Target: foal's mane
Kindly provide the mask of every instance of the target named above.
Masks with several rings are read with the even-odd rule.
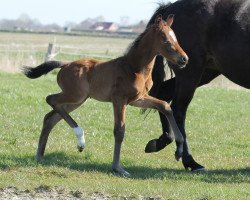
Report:
[[[140,43],[142,39],[146,34],[150,28],[154,26],[154,25],[151,24],[150,26],[146,27],[146,29],[132,42],[128,47],[125,53],[126,56],[131,50],[132,50],[136,49]]]

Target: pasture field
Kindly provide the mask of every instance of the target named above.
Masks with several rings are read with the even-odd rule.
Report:
[[[57,60],[74,60],[84,57],[92,57],[104,59],[113,58],[123,54],[133,39],[119,38],[75,36],[48,34],[6,33],[0,32],[0,194],[0,200],[2,192],[11,190],[15,187],[14,192],[23,191],[36,197],[37,191],[67,193],[68,198],[96,199],[92,196],[97,196],[101,199],[224,199],[250,199],[250,92],[246,90],[232,90],[215,87],[205,87],[198,89],[188,111],[186,123],[186,128],[192,152],[197,161],[207,167],[207,173],[198,174],[185,171],[181,163],[174,160],[175,143],[160,152],[152,154],[144,154],[144,148],[149,139],[158,138],[162,130],[157,112],[151,111],[147,117],[140,114],[139,108],[127,107],[125,139],[122,148],[121,160],[124,166],[131,174],[131,178],[118,177],[111,173],[111,165],[113,150],[113,113],[111,104],[98,102],[90,99],[80,108],[72,113],[73,118],[86,130],[86,149],[80,154],[76,148],[76,139],[72,130],[62,120],[55,128],[50,135],[45,153],[45,159],[38,164],[35,159],[36,150],[44,115],[51,110],[45,102],[45,97],[49,94],[59,92],[55,72],[36,80],[30,80],[19,73],[8,73],[12,72],[18,72],[18,67],[25,65],[34,66],[44,61],[45,54],[49,43],[54,41]],[[232,84],[220,79],[213,83],[219,86],[226,85],[231,88]]]
[[[217,199],[250,199],[250,116],[250,92],[246,90],[232,90],[208,87],[198,89],[188,111],[186,127],[192,152],[197,161],[206,166],[207,173],[193,173],[185,171],[181,163],[174,160],[175,143],[160,152],[152,154],[144,154],[144,148],[148,140],[158,137],[161,131],[158,113],[151,111],[147,117],[141,115],[138,108],[128,107],[126,118],[126,131],[125,138],[122,148],[121,160],[126,169],[131,173],[131,178],[118,177],[111,173],[111,165],[113,150],[113,118],[112,105],[108,103],[103,103],[90,99],[80,108],[72,113],[72,117],[86,130],[86,149],[80,154],[76,148],[76,139],[72,130],[62,120],[56,127],[50,135],[45,153],[45,159],[38,164],[35,159],[36,149],[44,115],[51,109],[45,102],[46,95],[59,91],[54,73],[35,80],[31,80],[18,73],[13,74],[0,71],[0,188],[15,187],[19,190],[29,192],[36,196],[35,191],[42,189],[48,191],[55,190],[62,191],[67,190],[72,198],[88,199],[93,194],[102,194],[103,199]]]
[[[56,55],[53,59],[64,60],[75,60],[79,59],[83,57],[93,57],[99,59],[110,59],[122,55],[126,50],[128,46],[133,40],[128,38],[102,37],[81,36],[50,34],[42,34],[22,33],[18,33],[0,32],[0,69],[5,71],[12,72],[17,72],[19,67],[23,65],[35,65],[39,64],[44,61],[48,46],[49,43],[54,43],[55,51],[54,51]]]

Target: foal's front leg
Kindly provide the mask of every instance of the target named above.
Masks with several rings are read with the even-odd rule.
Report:
[[[134,102],[130,103],[130,105],[143,108],[149,108],[156,109],[167,117],[168,120],[171,128],[173,131],[176,142],[177,148],[175,155],[176,159],[178,160],[182,157],[183,151],[183,142],[184,140],[182,135],[176,123],[171,109],[169,104],[166,102],[155,98],[148,95],[145,95],[144,97]]]
[[[125,132],[125,115],[126,105],[121,103],[113,102],[114,116],[114,137],[115,141],[114,150],[112,167],[113,171],[123,176],[129,176],[131,175],[120,166],[120,155],[121,147]]]

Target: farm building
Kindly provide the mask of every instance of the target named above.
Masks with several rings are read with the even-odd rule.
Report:
[[[91,27],[92,30],[100,31],[104,31],[113,32],[117,31],[119,27],[118,24],[111,22],[98,22],[96,23],[92,26]]]

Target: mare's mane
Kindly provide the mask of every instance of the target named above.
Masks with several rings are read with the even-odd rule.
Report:
[[[162,3],[158,3],[159,6],[158,7],[154,13],[154,14],[147,25],[147,26],[143,32],[130,44],[124,54],[125,55],[126,55],[132,50],[137,48],[140,43],[142,39],[150,28],[153,26],[154,26],[154,21],[156,17],[156,15],[162,14],[163,12],[166,8],[167,7],[171,5],[173,3],[166,3],[168,4]]]

